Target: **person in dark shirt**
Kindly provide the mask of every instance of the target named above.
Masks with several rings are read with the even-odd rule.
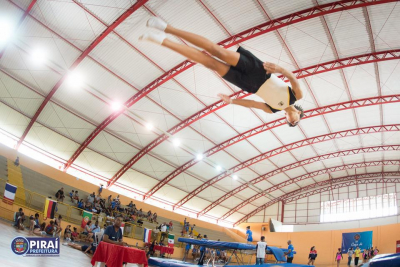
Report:
[[[200,257],[198,263],[198,265],[203,265],[204,263],[205,256],[206,252],[206,250],[205,246],[201,246],[200,249]],[[200,240],[205,241],[207,241],[208,240],[207,235],[204,235],[204,238]]]
[[[20,230],[24,230],[25,227],[24,226],[25,216],[23,212],[20,212],[18,217],[17,217],[16,221],[14,225],[16,227]]]
[[[81,246],[77,244],[71,243],[65,244],[73,248],[81,251],[85,253],[85,254],[89,253],[94,254],[96,250],[97,246],[97,244],[96,242],[92,242],[89,246],[85,245]]]
[[[54,222],[52,219],[49,224],[49,225],[46,226],[45,231],[47,235],[49,235],[53,236],[54,230]]]
[[[128,244],[124,242],[123,241],[123,236],[121,228],[120,229],[123,218],[119,215],[115,217],[114,225],[108,226],[104,232],[102,239],[102,241],[113,244],[118,245],[125,246]]]
[[[17,157],[14,163],[14,165],[18,167],[20,163],[19,162],[19,157]]]
[[[57,199],[57,201],[59,201],[63,202],[63,201],[65,197],[64,192],[64,188],[61,188],[61,189],[57,191],[56,195],[55,195]]]

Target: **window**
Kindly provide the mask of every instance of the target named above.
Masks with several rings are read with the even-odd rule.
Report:
[[[380,217],[387,216],[396,215],[398,211],[396,193],[390,193],[381,195],[358,198],[341,200],[329,201],[321,202],[320,222],[328,222],[345,221],[356,220]]]

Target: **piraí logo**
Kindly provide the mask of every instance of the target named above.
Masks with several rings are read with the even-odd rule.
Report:
[[[28,240],[26,238],[22,237],[17,237],[13,239],[11,243],[11,250],[17,255],[23,255],[27,253],[29,246]]]
[[[28,237],[16,237],[11,243],[11,248],[13,252],[17,255],[30,256],[59,256],[60,250],[60,242],[59,238],[55,238],[51,237],[52,238]]]

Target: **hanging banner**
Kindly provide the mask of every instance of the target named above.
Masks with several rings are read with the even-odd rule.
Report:
[[[365,249],[369,249],[373,246],[372,241],[373,231],[368,231],[364,232],[342,233],[342,251],[343,253],[347,253],[350,247],[353,247],[355,250],[358,246],[361,250]]]

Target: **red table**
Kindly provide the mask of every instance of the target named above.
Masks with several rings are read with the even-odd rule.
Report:
[[[103,262],[109,267],[121,267],[124,262],[131,263],[142,264],[146,267],[148,266],[148,263],[145,251],[133,248],[116,245],[108,243],[102,241],[97,247],[96,251],[91,261],[92,267],[98,262]]]
[[[174,248],[170,247],[155,245],[154,249],[158,251],[160,251],[161,254],[165,253],[167,254],[171,254],[171,256],[174,252]]]

